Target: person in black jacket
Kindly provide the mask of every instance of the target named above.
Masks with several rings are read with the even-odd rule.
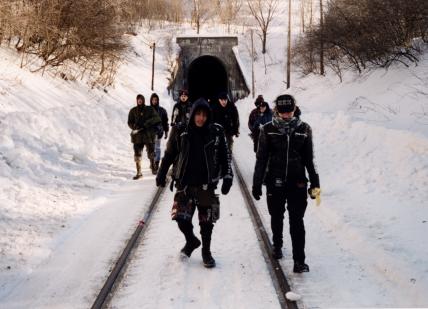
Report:
[[[315,199],[320,193],[320,186],[319,177],[314,162],[312,135],[310,126],[295,116],[296,106],[294,97],[288,94],[279,96],[276,100],[276,110],[272,121],[264,125],[260,131],[258,150],[257,150],[252,192],[254,199],[259,200],[262,193],[262,184],[266,184],[268,209],[271,217],[271,226],[273,237],[273,256],[278,259],[282,258],[283,232],[283,222],[286,202],[289,213],[290,232],[292,243],[294,265],[293,272],[309,272],[309,267],[305,262],[305,232],[303,219],[307,205],[307,192]],[[310,187],[307,191],[307,183],[306,170],[309,176]]]
[[[216,266],[210,250],[212,232],[214,224],[219,217],[219,199],[215,192],[219,179],[223,178],[221,190],[222,194],[227,194],[232,184],[233,176],[231,161],[231,155],[228,149],[226,139],[222,127],[211,122],[211,111],[206,99],[200,98],[194,104],[188,125],[183,124],[177,125],[172,128],[165,153],[160,166],[156,180],[157,186],[165,186],[167,172],[170,166],[175,162],[174,177],[177,189],[172,210],[172,219],[177,221],[179,228],[184,235],[187,243],[181,250],[182,255],[190,257],[193,251],[200,246],[201,242],[193,233],[192,217],[197,207],[202,243],[202,255],[204,266],[208,268]]]
[[[226,92],[221,92],[215,101],[211,103],[211,107],[213,112],[213,121],[219,124],[223,127],[226,137],[230,151],[232,152],[233,144],[233,136],[239,137],[239,116],[238,111],[234,103],[230,101]]]
[[[188,120],[189,120],[190,114],[192,108],[192,104],[189,100],[189,94],[187,90],[183,89],[179,91],[179,97],[178,101],[173,107],[171,119],[171,126],[174,126],[180,123],[187,124]]]
[[[169,138],[168,137],[169,129],[168,116],[167,112],[164,108],[159,105],[159,96],[155,93],[153,93],[150,98],[150,103],[152,107],[153,107],[158,114],[161,120],[161,124],[159,124],[155,142],[155,157],[154,168],[157,173],[161,156],[161,140],[164,135],[165,139]]]
[[[133,143],[134,153],[134,159],[136,163],[137,174],[132,178],[135,180],[142,177],[141,164],[142,152],[145,145],[148,157],[150,161],[150,167],[153,174],[156,174],[154,167],[154,156],[155,158],[154,149],[155,140],[158,127],[158,125],[162,122],[155,110],[150,106],[145,106],[145,99],[143,95],[139,94],[136,99],[137,101],[137,106],[133,107],[129,112],[128,119],[128,125],[131,130],[131,142]]]

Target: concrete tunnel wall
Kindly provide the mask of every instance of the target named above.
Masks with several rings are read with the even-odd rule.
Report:
[[[178,63],[179,67],[172,87],[174,100],[178,100],[178,93],[180,89],[188,89],[191,101],[201,97],[208,99],[214,98],[219,92],[224,91],[228,92],[230,99],[234,101],[247,96],[250,92],[232,48],[238,45],[238,41],[237,37],[177,37],[177,42],[180,47],[180,53]]]

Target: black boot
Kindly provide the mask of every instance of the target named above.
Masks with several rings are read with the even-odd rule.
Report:
[[[204,223],[200,225],[201,229],[202,243],[202,255],[203,263],[206,268],[212,268],[216,266],[216,263],[211,253],[210,248],[213,225],[212,223]]]
[[[281,259],[283,256],[282,252],[282,248],[280,247],[274,246],[272,252],[272,254],[273,258],[277,259]]]
[[[155,163],[154,159],[151,159],[150,162],[150,168],[152,172],[153,175],[156,175],[157,173],[156,163]]]
[[[181,230],[184,235],[186,239],[186,243],[184,247],[182,248],[180,252],[185,256],[190,257],[193,251],[201,245],[201,241],[194,235],[193,230],[193,226],[191,222],[185,221],[177,221],[180,230]]]
[[[303,262],[295,261],[294,262],[293,272],[295,273],[298,273],[309,272],[309,266]]]
[[[181,249],[181,253],[186,256],[189,257],[190,257],[193,251],[201,245],[201,241],[195,236],[193,236],[194,238],[189,240],[188,242],[186,239],[186,243],[185,246]]]
[[[216,264],[214,259],[212,256],[210,251],[203,248],[202,251],[202,255],[203,263],[206,268],[212,268],[216,266]]]

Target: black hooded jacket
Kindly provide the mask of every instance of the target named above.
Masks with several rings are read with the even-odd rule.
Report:
[[[153,108],[158,114],[161,120],[161,124],[159,126],[159,131],[163,133],[168,133],[169,129],[168,116],[167,112],[164,108],[160,106],[159,96],[155,93],[153,93],[150,98],[150,104]],[[155,96],[158,100],[158,103],[155,107],[152,103],[152,100]]]
[[[212,123],[212,117],[211,110],[205,99],[198,99],[193,105],[188,125],[180,124],[173,127],[167,145],[157,176],[158,179],[164,180],[170,166],[174,163],[175,165],[173,178],[177,181],[177,188],[183,188],[188,185],[216,185],[220,178],[233,178],[233,173],[231,163],[231,155],[229,151],[223,129],[219,124]],[[203,128],[197,128],[194,122],[195,110],[202,109],[206,110],[208,118]],[[196,176],[191,173],[198,171]],[[200,153],[197,158],[194,155]]]

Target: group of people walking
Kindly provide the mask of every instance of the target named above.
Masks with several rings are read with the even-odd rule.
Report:
[[[211,252],[211,238],[214,224],[219,218],[219,197],[215,191],[221,182],[221,193],[227,195],[233,183],[232,154],[234,138],[239,136],[239,117],[237,108],[225,92],[219,93],[216,99],[210,102],[202,98],[190,103],[187,90],[180,90],[178,101],[172,109],[171,123],[168,122],[168,114],[159,104],[159,97],[154,93],[150,99],[150,106],[145,106],[143,95],[137,95],[137,106],[129,111],[128,124],[131,129],[131,139],[134,145],[134,154],[137,170],[134,180],[141,178],[141,154],[145,145],[152,173],[156,175],[156,186],[165,186],[168,169],[172,166],[172,183],[176,187],[171,215],[176,222],[185,239],[185,244],[181,251],[182,256],[190,257],[195,249],[202,245],[202,259],[205,267],[210,268],[216,265]],[[256,162],[253,180],[252,195],[258,201],[262,194],[262,185],[266,185],[266,198],[271,221],[273,247],[272,256],[277,259],[282,258],[283,235],[283,222],[286,205],[288,210],[294,263],[293,271],[299,273],[309,271],[309,266],[305,262],[305,232],[303,219],[307,204],[307,197],[316,198],[320,193],[319,177],[314,162],[312,132],[309,125],[300,120],[300,111],[293,96],[287,94],[277,97],[273,111],[261,95],[255,101],[256,108],[251,112],[248,123],[256,154]],[[197,208],[198,212],[201,240],[194,234],[192,219]],[[160,142],[163,137],[168,140],[164,155],[160,162]]]

